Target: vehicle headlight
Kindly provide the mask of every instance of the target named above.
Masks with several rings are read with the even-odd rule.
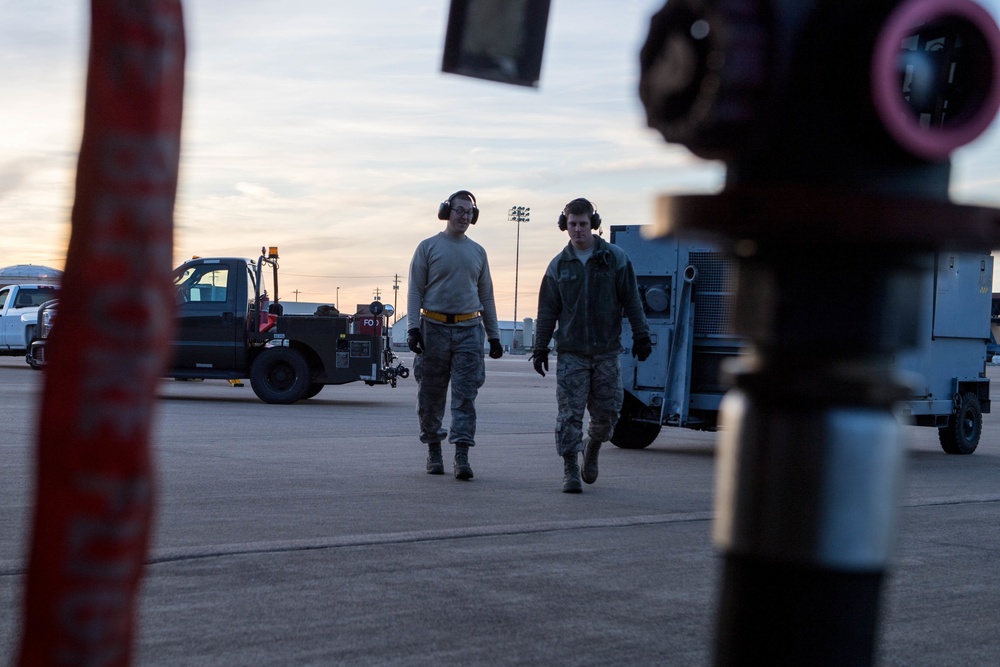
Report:
[[[53,326],[55,317],[55,309],[46,309],[41,313],[39,327],[39,336],[46,339],[49,335]]]

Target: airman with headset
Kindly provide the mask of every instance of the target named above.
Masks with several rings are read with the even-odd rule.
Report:
[[[632,354],[642,362],[651,354],[652,345],[633,266],[623,250],[594,234],[601,224],[601,218],[594,205],[585,198],[569,201],[558,218],[558,228],[569,235],[569,243],[548,265],[541,284],[532,361],[535,369],[542,377],[548,369],[549,341],[555,338],[557,354],[557,404],[556,451],[564,460],[563,493],[582,492],[579,452],[584,451],[582,481],[593,484],[598,476],[598,453],[602,443],[610,439],[623,402],[623,389],[620,370],[621,336],[623,315],[628,318],[632,331],[633,343]],[[583,440],[583,419],[585,407],[590,416],[585,446]]]
[[[418,244],[410,264],[407,297],[408,328],[407,345],[415,354],[413,369],[418,386],[417,411],[421,442],[428,446],[427,470],[428,474],[444,474],[441,444],[446,437],[455,446],[454,475],[459,480],[473,479],[473,472],[468,460],[469,448],[475,445],[476,418],[475,399],[485,380],[484,338],[489,340],[490,358],[499,359],[503,353],[487,254],[483,247],[466,236],[469,225],[477,223],[479,212],[473,193],[460,189],[441,203],[438,210],[438,218],[447,222],[444,230]],[[442,427],[449,384],[452,393],[450,433]]]

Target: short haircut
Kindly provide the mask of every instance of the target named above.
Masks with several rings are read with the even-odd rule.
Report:
[[[595,211],[593,204],[588,200],[584,198],[578,198],[571,201],[565,206],[564,211],[565,215],[579,215],[581,214],[592,215]]]

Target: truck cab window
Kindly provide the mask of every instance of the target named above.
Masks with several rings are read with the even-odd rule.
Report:
[[[247,268],[248,281],[247,279],[247,300],[248,304],[253,304],[255,299],[256,289],[256,277],[250,265],[248,263]],[[261,293],[263,293],[263,286],[261,286]]]
[[[224,303],[228,301],[229,278],[229,267],[222,265],[201,265],[187,270],[174,280],[177,287],[177,298],[179,303]]]

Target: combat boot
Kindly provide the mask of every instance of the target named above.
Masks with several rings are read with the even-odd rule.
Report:
[[[598,459],[601,443],[597,442],[592,439],[588,439],[584,451],[582,474],[583,481],[588,484],[592,484],[597,480],[599,472],[598,465]]]
[[[444,474],[443,458],[441,444],[439,443],[428,443],[428,454],[426,466],[427,474],[440,475]]]
[[[454,468],[454,475],[456,479],[463,480],[468,480],[472,479],[474,475],[468,460],[469,447],[466,445],[456,445]]]
[[[576,453],[563,455],[564,463],[564,477],[562,489],[564,493],[582,493],[582,488],[578,458]]]

